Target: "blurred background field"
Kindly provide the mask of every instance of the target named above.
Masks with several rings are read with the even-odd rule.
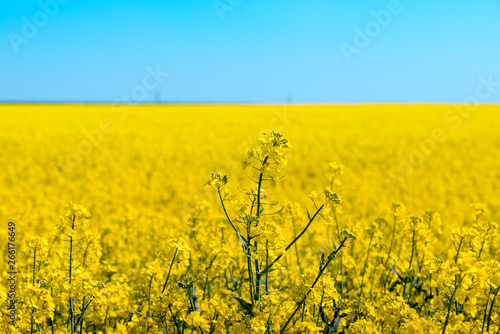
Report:
[[[498,220],[500,164],[499,106],[482,105],[474,110],[466,110],[464,106],[440,105],[200,105],[29,105],[17,104],[0,106],[0,186],[0,216],[19,223],[19,234],[50,233],[61,207],[70,201],[83,204],[93,213],[93,220],[101,227],[120,220],[127,211],[138,211],[166,221],[172,229],[180,228],[201,202],[215,203],[216,197],[204,184],[211,172],[221,172],[229,175],[229,187],[233,189],[250,184],[241,166],[247,150],[258,145],[257,139],[263,132],[282,131],[292,143],[291,155],[284,179],[275,187],[280,201],[293,201],[305,206],[308,202],[307,194],[313,190],[321,191],[328,183],[324,175],[328,163],[333,161],[346,165],[340,191],[344,199],[345,219],[369,219],[388,216],[392,200],[404,203],[409,214],[423,214],[427,209],[440,212],[445,226],[461,226],[470,216],[470,203],[483,202],[489,218]]]
[[[18,253],[14,256],[18,273],[17,313],[19,333],[53,328],[59,333],[68,333],[65,319],[74,299],[77,311],[88,297],[93,302],[85,314],[85,333],[162,333],[175,326],[186,327],[191,332],[242,333],[242,329],[277,332],[304,333],[320,332],[318,304],[332,317],[337,317],[343,333],[390,333],[461,332],[479,333],[479,328],[498,329],[498,312],[492,306],[500,288],[498,236],[500,160],[499,107],[483,105],[474,108],[461,105],[29,105],[2,105],[0,111],[0,217],[5,222],[14,221]],[[251,232],[242,214],[249,210],[249,198],[237,191],[255,192],[258,173],[250,167],[241,169],[249,149],[262,150],[259,138],[272,131],[283,132],[290,142],[288,165],[279,181],[264,180],[261,217]],[[252,238],[269,247],[269,252],[251,255],[260,261],[277,261],[268,281],[271,286],[262,299],[262,313],[257,306],[249,314],[245,307],[252,301],[245,265],[248,256],[225,217],[216,193],[205,185],[213,172],[228,176],[229,182],[222,188],[229,217]],[[345,235],[355,238],[323,273],[317,273],[323,259],[342,248]],[[302,322],[292,322],[299,299],[313,291],[302,308]],[[81,224],[66,235],[61,231],[74,225],[76,217],[86,217],[90,211],[89,227]],[[191,283],[200,305],[197,312],[184,288]],[[7,300],[5,283],[11,274],[4,268],[0,299]],[[308,221],[326,196],[325,207],[309,227]],[[457,282],[457,271],[464,280],[455,300],[452,282]],[[307,232],[285,253],[284,249],[307,226]],[[312,290],[315,275],[323,282]],[[0,240],[7,243],[9,233],[3,233]],[[341,321],[339,309],[349,314]],[[66,242],[70,235],[81,243]],[[167,308],[173,318],[165,317]]]

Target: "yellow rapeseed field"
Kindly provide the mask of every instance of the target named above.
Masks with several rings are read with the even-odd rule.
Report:
[[[500,236],[497,222],[500,217],[500,153],[500,106],[428,105],[140,105],[5,105],[0,105],[0,206],[2,254],[1,311],[0,333],[450,333],[500,333]]]

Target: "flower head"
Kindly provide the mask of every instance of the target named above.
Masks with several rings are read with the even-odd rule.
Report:
[[[222,176],[221,174],[217,173],[213,173],[212,172],[211,177],[205,184],[210,186],[216,190],[218,190],[228,183],[228,179],[226,175]]]

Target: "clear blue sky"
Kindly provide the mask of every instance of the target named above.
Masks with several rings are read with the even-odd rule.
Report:
[[[0,0],[0,101],[125,101],[133,93],[138,102],[159,100],[166,102],[282,102],[288,99],[297,102],[461,102],[477,88],[481,77],[500,82],[500,0],[455,1],[405,0],[398,1],[336,0],[140,0],[60,0],[55,8],[53,0],[32,1],[16,0]],[[494,86],[494,93],[483,102],[500,102],[500,86]],[[149,72],[158,70],[169,74],[158,76],[156,82]]]

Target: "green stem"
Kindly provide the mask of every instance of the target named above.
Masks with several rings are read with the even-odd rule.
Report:
[[[250,245],[250,243],[246,249],[247,262],[249,281],[249,287],[250,297],[252,305],[253,307],[255,304],[255,297],[254,293],[256,290],[255,285],[253,267],[251,250]],[[250,239],[250,224],[248,224],[247,227],[247,237],[249,241]]]
[[[340,225],[336,214],[335,207],[333,210],[335,222],[336,222],[337,230],[337,235],[340,242]]]
[[[257,220],[257,224],[260,223],[261,207],[261,196],[262,188],[263,174],[262,170],[259,176],[257,195],[257,214],[256,212]],[[256,279],[255,288],[255,298],[260,301],[261,297],[261,276],[257,274],[255,278]],[[256,240],[254,243],[256,255],[255,262],[255,269],[256,273],[260,273],[260,268],[258,252],[258,244]],[[268,156],[266,156],[262,163],[263,168],[268,159]]]
[[[84,314],[86,308],[85,305],[85,297],[83,297],[82,305],[81,312],[82,310],[81,316],[80,329],[80,333],[83,333]]]
[[[462,243],[463,243],[463,237],[461,237],[460,242],[458,247],[457,252],[455,259],[455,263],[459,262],[458,261],[458,259]]]
[[[487,239],[488,234],[490,230],[490,229],[489,227],[487,231],[486,231],[484,239],[481,245],[481,247],[477,257],[479,258],[477,259],[479,259],[481,255],[484,248],[485,243]]]
[[[269,294],[269,271],[266,271],[266,294]],[[266,241],[266,267],[268,266],[269,260],[269,254],[268,245],[268,241]]]
[[[263,175],[263,172],[261,172],[259,176],[258,188],[257,199],[257,212],[256,216],[260,218],[260,214],[261,214],[260,210],[261,204],[261,191]],[[266,162],[267,162],[268,158],[268,156],[266,156],[262,164],[263,167]]]
[[[176,254],[177,256],[178,249],[176,248],[171,264],[167,275],[166,280],[163,286],[161,293],[163,294],[166,288],[169,278],[171,271],[172,268],[175,260]]]
[[[255,291],[256,297],[255,295],[256,300],[260,301],[261,297],[261,277],[260,275],[256,275]],[[258,244],[255,240],[254,244],[256,251],[256,257],[254,261],[255,265],[255,272],[258,273],[259,273],[260,269],[258,250]]]
[[[481,333],[482,334],[484,333],[484,330],[486,326],[487,314],[489,304],[489,300],[486,301],[485,311],[484,309],[483,323]]]
[[[242,242],[245,247],[248,247],[249,245],[247,241],[240,233],[237,229],[229,216],[225,206],[221,193],[219,188],[217,191],[225,214],[230,224]]]
[[[388,252],[388,254],[385,262],[384,267],[387,266],[388,260],[389,262],[390,255],[392,251],[395,234],[396,228],[397,218],[398,217],[394,216],[394,220],[392,234],[390,245]]]
[[[303,270],[301,266],[299,253],[298,250],[298,249],[296,242],[294,246],[297,259],[297,263],[299,268],[300,273],[304,282],[305,282],[305,279]],[[292,218],[292,224],[293,228],[294,238],[296,237],[296,229],[295,222]]]
[[[149,318],[151,315],[151,293],[152,283],[155,275],[153,274],[149,283],[148,296],[148,310],[147,314]]]
[[[415,246],[415,229],[413,229],[412,238],[412,251],[409,263],[408,272],[411,268],[412,263],[414,256],[414,252],[416,247]],[[404,300],[406,289],[406,285],[407,287],[406,279],[404,284],[403,291],[403,298]],[[410,287],[410,295],[411,293],[411,285]]]
[[[34,249],[34,256],[33,265],[32,278],[32,282],[33,286],[35,285],[36,275],[36,246]]]
[[[443,328],[442,334],[445,334],[446,328],[448,324],[449,318],[451,312],[451,308],[453,304],[453,300],[456,292],[462,280],[465,276],[465,275],[461,277],[455,284],[454,290],[450,298],[448,307],[446,319]]]
[[[69,237],[70,239],[70,250],[69,271],[69,281],[70,287],[72,284],[72,275],[73,253],[73,233],[75,225],[75,221],[76,217],[74,214],[73,216],[71,228],[71,233]],[[69,300],[69,304],[70,310],[69,308],[70,316],[70,330],[71,334],[74,334],[74,322],[73,305],[73,301],[70,295]]]
[[[181,331],[178,325],[178,323],[174,313],[173,312],[170,305],[168,305],[168,308],[172,315],[172,317],[174,321],[174,323],[177,329],[179,334],[181,333]]]
[[[310,219],[308,223],[300,234],[285,248],[285,253],[294,245],[296,241],[298,241],[307,230],[316,217],[324,207],[323,203],[318,209],[314,215]],[[260,273],[262,274],[266,272],[271,268],[273,264],[280,260],[282,258],[283,254],[281,254],[268,265],[266,265],[266,268]]]
[[[374,233],[372,233],[370,237],[368,248],[364,265],[363,270],[361,282],[361,295],[364,296],[364,290],[363,292],[364,286],[364,279],[366,271],[368,261],[371,247],[371,245]]]
[[[491,318],[492,313],[495,300],[499,292],[500,288],[500,285],[496,290],[491,303],[488,315],[487,324],[487,333],[489,330]]]
[[[384,262],[384,267],[387,267],[388,262],[390,258],[394,243],[395,234],[396,230],[397,222],[397,217],[398,216],[394,215],[393,226],[392,234],[390,244],[389,249],[387,253],[387,257],[385,263]],[[385,292],[387,280],[389,276],[389,273],[385,273],[382,277],[381,282],[384,286],[384,294]]]
[[[33,265],[32,278],[32,283],[33,287],[35,286],[36,274],[36,246],[34,249]],[[34,333],[34,318],[33,316],[34,308],[32,309],[31,322],[31,333]]]
[[[337,249],[337,250],[333,251],[328,257],[328,260],[320,270],[320,271],[315,280],[311,286],[306,294],[297,306],[292,314],[287,320],[280,332],[280,334],[284,333],[288,326],[291,321],[298,311],[302,306],[313,289],[321,277],[323,275],[324,271],[329,264],[335,257],[336,255],[344,245],[345,240],[343,240]]]
[[[415,244],[415,233],[416,233],[415,229],[413,229],[412,240],[412,251],[408,270],[410,270],[412,265],[412,262],[414,257],[415,247],[416,249]]]
[[[337,229],[337,233],[339,241],[340,241],[340,225],[337,217],[335,207],[333,210],[334,216],[335,222],[336,220]],[[343,254],[341,254],[341,256],[340,260],[338,264],[339,265],[338,270],[339,274],[343,276]],[[342,297],[344,294],[344,285],[345,279],[343,278],[340,284],[340,293]]]
[[[320,302],[319,304],[318,313],[317,315],[316,326],[319,326],[320,316],[321,316],[320,311],[320,310],[322,307],[325,292],[324,289],[323,289]]]

